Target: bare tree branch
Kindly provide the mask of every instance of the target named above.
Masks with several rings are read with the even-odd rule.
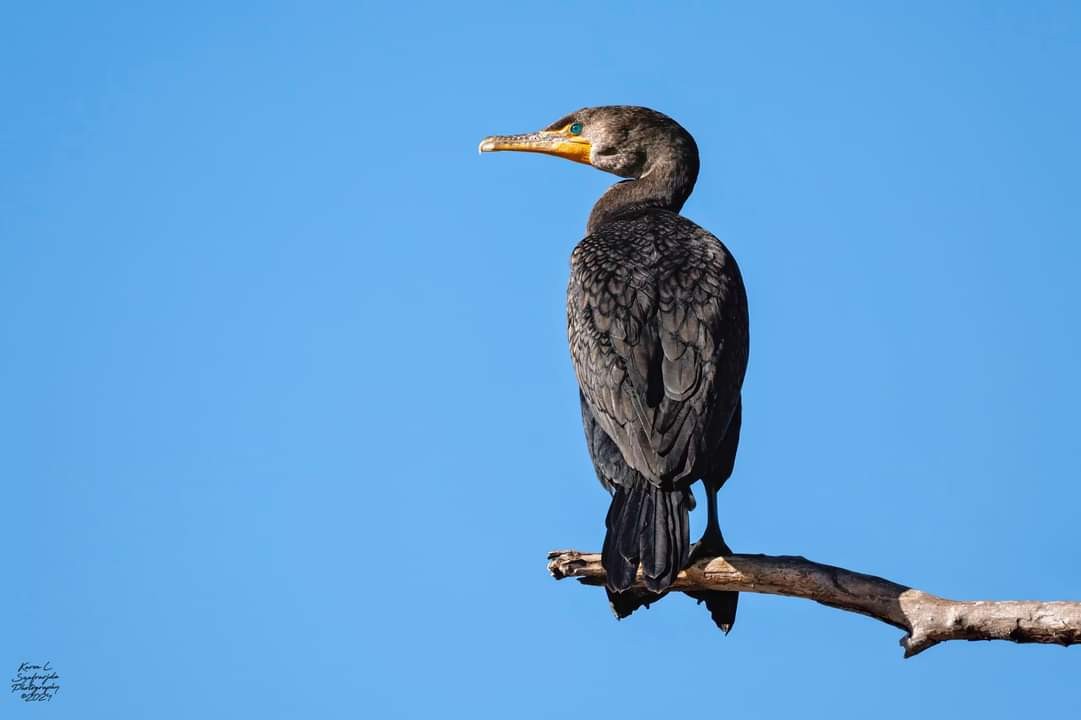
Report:
[[[904,630],[908,633],[900,642],[908,658],[946,640],[1007,640],[1019,643],[1041,643],[1069,645],[1081,642],[1081,601],[954,601],[879,578],[809,561],[797,556],[732,555],[699,560],[678,575],[673,590],[734,590],[805,598],[833,607],[866,615]],[[605,577],[600,554],[568,550],[549,553],[548,569],[555,578],[575,577],[587,584],[602,585]]]

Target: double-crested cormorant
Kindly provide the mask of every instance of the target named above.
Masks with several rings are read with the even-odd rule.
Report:
[[[580,109],[531,134],[486,137],[479,150],[545,153],[580,162],[625,178],[607,190],[590,212],[586,236],[573,251],[568,292],[568,337],[578,383],[587,444],[600,482],[612,495],[602,556],[609,598],[619,618],[665,595],[679,571],[697,556],[730,554],[718,524],[716,494],[732,473],[741,424],[741,390],[748,358],[748,315],[744,285],[734,258],[717,238],[678,213],[693,189],[700,168],[696,143],[690,134],[670,117],[644,107],[608,106]],[[706,603],[716,624],[727,633],[734,622],[738,597],[736,592],[706,592],[693,595]],[[692,551],[689,540],[689,512],[695,505],[690,486],[699,479],[705,484],[709,519],[704,535]],[[640,567],[647,591],[631,588]]]

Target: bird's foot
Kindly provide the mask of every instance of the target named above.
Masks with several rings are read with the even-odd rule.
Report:
[[[715,532],[711,532],[707,530],[700,540],[692,546],[689,556],[688,565],[692,564],[702,559],[731,555],[732,551],[727,545],[723,537],[719,531]]]

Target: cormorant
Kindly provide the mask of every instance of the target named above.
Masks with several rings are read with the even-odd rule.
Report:
[[[584,238],[572,253],[567,305],[569,342],[578,384],[587,445],[600,483],[612,494],[602,555],[608,596],[619,618],[664,596],[680,570],[697,557],[731,554],[718,524],[716,494],[732,473],[741,424],[741,392],[749,349],[746,293],[739,269],[725,246],[710,233],[679,214],[697,179],[700,157],[693,137],[671,118],[645,107],[607,106],[580,109],[534,133],[484,138],[480,152],[515,151],[544,153],[584,163],[626,179],[610,187],[591,210]],[[734,622],[738,597],[736,592],[704,592],[691,595],[707,605],[716,624],[727,633]],[[692,550],[689,540],[689,512],[695,505],[690,485],[701,479],[709,505],[706,533]],[[647,590],[631,589],[640,567]]]

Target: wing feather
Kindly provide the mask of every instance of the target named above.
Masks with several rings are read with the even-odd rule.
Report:
[[[695,479],[700,472],[699,459],[708,460],[721,438],[739,394],[747,359],[746,299],[738,269],[719,240],[687,219],[658,210],[636,218],[607,224],[581,242],[574,252],[568,296],[568,331],[575,369],[582,392],[583,412],[618,450],[627,465],[657,485]]]

